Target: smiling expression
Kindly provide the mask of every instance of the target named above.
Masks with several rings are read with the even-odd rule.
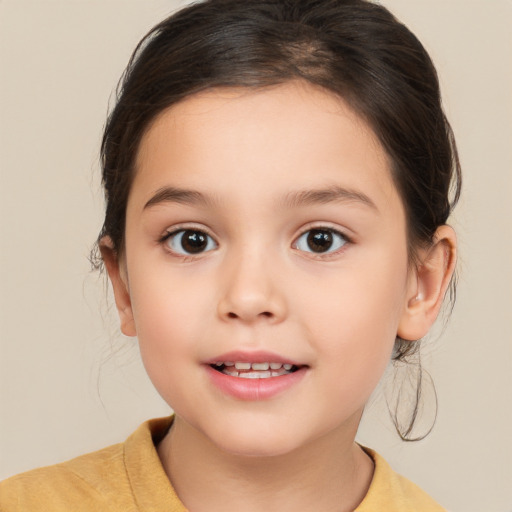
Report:
[[[120,268],[127,291],[123,307],[119,285],[116,290],[124,334],[138,335],[143,362],[155,387],[177,414],[177,421],[194,429],[223,450],[250,455],[285,453],[333,432],[353,439],[364,405],[388,364],[397,332],[414,280],[408,259],[404,208],[390,174],[388,157],[372,131],[340,98],[306,84],[290,83],[259,91],[223,89],[194,95],[160,114],[142,139],[127,208],[125,247]]]

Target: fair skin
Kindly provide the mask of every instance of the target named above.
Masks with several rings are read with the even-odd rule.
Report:
[[[406,220],[403,205],[390,175],[388,157],[370,128],[339,98],[299,81],[259,91],[223,89],[192,96],[161,114],[143,137],[127,208],[125,248],[119,260],[106,237],[101,249],[114,289],[123,333],[138,337],[144,365],[157,390],[177,414],[172,428],[157,448],[165,470],[186,507],[194,512],[239,511],[352,511],[364,497],[373,476],[373,463],[354,441],[364,406],[387,366],[396,335],[412,340],[425,335],[438,313],[455,263],[455,237],[450,227],[439,227],[432,248],[418,250],[419,266],[411,265],[407,249]],[[234,366],[220,366],[229,356],[240,362],[294,364],[288,373],[252,380],[220,372],[234,370]]]

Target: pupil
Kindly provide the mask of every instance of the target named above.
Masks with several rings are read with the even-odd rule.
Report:
[[[181,243],[184,250],[190,253],[198,253],[202,251],[206,248],[207,244],[207,238],[205,234],[201,232],[197,231],[185,231],[182,237]]]
[[[311,230],[307,238],[307,242],[310,249],[315,252],[324,252],[328,250],[332,246],[333,240],[332,233],[328,231],[322,230]]]

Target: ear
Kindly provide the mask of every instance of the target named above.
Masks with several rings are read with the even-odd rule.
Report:
[[[438,228],[434,236],[434,243],[427,249],[420,251],[418,267],[412,271],[409,279],[405,306],[398,328],[397,336],[403,339],[412,341],[417,340],[425,336],[435,321],[438,315],[455,268],[456,258],[456,238],[454,230],[450,226],[444,225]]]
[[[130,293],[129,292],[128,281],[125,267],[113,245],[111,238],[106,236],[99,241],[99,248],[113,288],[116,305],[120,320],[121,330],[126,336],[136,336],[136,331],[132,309]]]

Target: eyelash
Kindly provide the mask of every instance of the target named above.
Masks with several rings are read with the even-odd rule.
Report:
[[[346,248],[347,244],[353,243],[352,242],[351,238],[339,230],[325,225],[320,225],[316,226],[311,226],[300,234],[295,240],[292,247],[302,252],[310,254],[313,257],[319,259],[326,259],[337,256]],[[308,251],[302,250],[298,248],[298,245],[301,240],[309,234],[308,239],[314,231],[321,233],[328,233],[332,236],[331,240],[336,238],[341,239],[342,243],[339,247],[332,251],[330,247],[324,252]]]
[[[340,231],[331,227],[323,225],[310,227],[295,238],[291,247],[301,252],[311,254],[313,258],[322,259],[327,259],[337,255],[344,250],[346,245],[353,242],[347,235]],[[184,234],[187,232],[199,233],[205,235],[208,240],[205,250],[201,250],[196,253],[190,252],[179,252],[169,247],[167,249],[170,253],[177,257],[181,258],[186,261],[192,260],[201,255],[217,248],[218,244],[210,234],[204,228],[200,228],[185,226],[187,227],[179,227],[165,233],[158,241],[162,245],[167,244],[168,241],[180,233]],[[301,249],[298,246],[301,240],[307,235],[314,231],[332,234],[334,239],[338,238],[338,244],[340,238],[342,243],[335,251],[330,251],[330,246],[326,252],[317,252],[313,250],[309,251]],[[215,247],[209,247],[212,241]]]
[[[187,232],[191,232],[204,234],[209,239],[207,243],[210,244],[211,240],[218,247],[217,243],[211,235],[203,228],[199,228],[192,226],[181,226],[176,228],[171,231],[166,232],[158,241],[161,245],[168,245],[167,242],[180,233],[184,234]],[[185,261],[192,260],[201,255],[212,250],[211,248],[205,251],[201,251],[197,253],[187,253],[185,252],[181,253],[174,250],[170,247],[167,247],[168,252],[170,252],[174,256],[181,258]]]

